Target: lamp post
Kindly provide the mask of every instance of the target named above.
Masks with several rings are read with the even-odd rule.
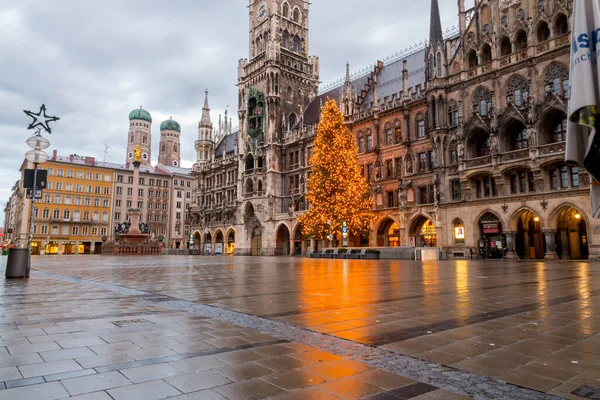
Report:
[[[48,162],[49,156],[44,150],[50,146],[50,142],[41,135],[42,130],[51,135],[50,122],[54,122],[60,119],[55,116],[48,116],[46,112],[46,108],[43,103],[38,113],[26,110],[23,112],[33,119],[26,129],[30,130],[35,129],[36,133],[27,139],[26,142],[31,149],[25,153],[26,159],[34,165],[33,174],[32,196],[29,217],[29,233],[27,243],[28,254],[25,274],[25,278],[29,278],[30,274],[30,270],[33,234],[34,234],[33,211],[37,194],[37,178],[38,164]]]
[[[34,231],[34,207],[37,195],[37,179],[38,163],[45,163],[49,158],[48,154],[43,150],[47,149],[50,145],[50,142],[45,138],[41,136],[41,129],[38,129],[36,134],[27,139],[26,143],[32,150],[27,151],[25,154],[26,159],[34,165],[33,183],[31,203],[29,217],[29,233],[27,242],[28,254],[28,261],[26,271],[25,278],[29,278],[30,274],[30,270],[32,247],[32,243]]]

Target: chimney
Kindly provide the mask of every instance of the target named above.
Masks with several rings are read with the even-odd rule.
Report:
[[[57,150],[53,150],[52,160],[56,160],[57,158]]]
[[[85,164],[88,165],[94,165],[95,163],[95,157],[91,157],[87,156],[89,157],[85,157]]]
[[[74,158],[74,156],[75,155],[71,154],[69,156],[69,162],[73,162]]]

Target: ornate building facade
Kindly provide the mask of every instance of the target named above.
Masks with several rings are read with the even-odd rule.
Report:
[[[564,163],[569,59],[569,23],[572,7],[571,0],[476,0],[473,7],[466,10],[464,0],[458,0],[458,31],[443,36],[437,0],[432,0],[429,45],[376,63],[371,72],[352,77],[347,66],[345,82],[318,93],[319,59],[308,56],[308,2],[275,0],[250,2],[250,58],[240,60],[238,77],[240,130],[224,146],[212,138],[212,122],[203,115],[196,144],[198,155],[194,173],[199,189],[191,212],[196,245],[234,249],[236,254],[297,254],[322,245],[303,237],[296,218],[308,207],[304,198],[312,146],[322,103],[329,97],[337,100],[349,130],[356,135],[359,161],[373,193],[376,218],[369,234],[350,239],[351,245],[387,248],[436,247],[449,257],[463,257],[576,258],[599,257],[600,232],[589,211],[589,174]]]

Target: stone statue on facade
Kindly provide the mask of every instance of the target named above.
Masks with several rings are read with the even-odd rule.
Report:
[[[140,162],[141,160],[141,147],[142,146],[138,145],[134,148],[134,162]]]
[[[463,161],[465,156],[465,146],[462,140],[459,140],[458,144],[457,145],[457,153],[459,161]]]
[[[490,153],[493,155],[497,155],[498,153],[498,138],[496,134],[492,134],[491,136],[490,134]]]

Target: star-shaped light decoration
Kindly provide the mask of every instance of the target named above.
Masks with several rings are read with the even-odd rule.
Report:
[[[33,120],[29,125],[27,129],[31,130],[36,128],[45,130],[47,133],[51,134],[51,129],[49,125],[50,122],[54,122],[59,120],[61,118],[54,116],[48,116],[46,113],[46,109],[45,104],[42,104],[38,113],[37,114],[31,111],[25,110],[23,112],[33,119]]]

